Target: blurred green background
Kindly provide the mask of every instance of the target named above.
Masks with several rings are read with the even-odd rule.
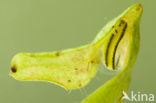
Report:
[[[141,22],[141,46],[138,58],[136,64],[133,69],[131,85],[129,91],[133,90],[135,92],[139,91],[142,93],[152,93],[156,95],[156,69],[155,65],[156,61],[156,39],[155,25],[156,23],[156,0],[0,0],[0,62],[0,103],[78,103],[89,94],[93,92],[97,88],[106,82],[106,80],[110,79],[113,75],[112,73],[106,70],[101,66],[98,73],[94,79],[84,88],[76,90],[68,91],[60,87],[53,84],[42,82],[20,82],[16,80],[9,76],[10,66],[10,62],[12,58],[16,53],[21,52],[36,52],[51,51],[75,47],[86,44],[92,41],[93,39],[99,31],[108,21],[117,16],[132,4],[139,3],[143,4],[144,10]]]

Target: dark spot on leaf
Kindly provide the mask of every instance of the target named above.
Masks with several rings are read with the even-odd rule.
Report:
[[[118,33],[118,32],[115,28],[115,32]]]
[[[29,54],[30,57],[37,57],[33,54]]]
[[[73,70],[78,70],[78,68],[76,68]]]
[[[141,9],[141,5],[139,5],[136,9],[136,11],[139,11]]]
[[[57,51],[56,54],[56,56],[60,56],[61,52],[59,51]]]
[[[17,72],[16,66],[12,66],[11,69],[12,72],[15,73]]]
[[[72,80],[68,80],[68,83],[72,82],[70,81]]]
[[[83,84],[79,83],[79,87],[82,87],[82,85]]]
[[[91,60],[91,64],[94,64],[95,63],[94,60]]]
[[[125,24],[125,21],[123,20],[121,20],[119,26],[122,26],[120,25]]]

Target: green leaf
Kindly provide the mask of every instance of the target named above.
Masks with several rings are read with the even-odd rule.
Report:
[[[99,62],[98,59],[98,55],[97,51],[99,51],[97,47],[98,46],[91,45],[87,45],[85,46],[73,49],[48,53],[20,53],[16,55],[15,56],[12,60],[11,65],[11,70],[10,74],[13,75],[11,76],[18,80],[31,81],[47,81],[53,83],[54,83],[67,89],[75,89],[80,88],[87,84],[94,76],[96,73]]]
[[[139,49],[140,38],[139,31],[139,25],[140,19],[142,12],[142,8],[141,4],[135,4],[130,7],[123,13],[119,16],[107,24],[97,36],[93,42],[93,43],[98,42],[100,42],[104,37],[105,39],[103,43],[104,44],[101,48],[101,53],[102,57],[101,59],[106,67],[111,70],[117,70],[121,71],[114,77],[105,84],[99,88],[81,102],[84,103],[119,103],[123,102],[122,98],[124,90],[126,92],[128,88],[130,83],[131,71],[134,64],[136,60]]]
[[[142,10],[142,6],[138,4],[131,7],[118,17],[107,24],[101,32],[97,36],[93,42],[87,45],[76,48],[59,51],[54,52],[36,53],[19,53],[15,55],[11,62],[11,73],[10,71],[11,76],[18,80],[27,81],[45,81],[53,83],[65,88],[66,89],[76,89],[81,88],[88,84],[90,80],[94,77],[97,71],[98,66],[102,61],[107,68],[111,70],[117,70],[122,71],[117,76],[107,83],[94,93],[83,101],[86,103],[94,103],[92,101],[96,102],[98,100],[98,103],[104,103],[101,101],[106,101],[111,98],[115,101],[121,97],[122,90],[126,91],[129,83],[131,68],[135,62],[138,51],[139,45],[139,20]],[[119,89],[113,91],[114,97],[111,94],[112,89],[120,87]],[[105,94],[108,98],[104,100],[102,99]],[[105,92],[98,92],[99,90]],[[111,101],[106,103],[112,103]],[[101,99],[96,99],[97,97]],[[109,92],[110,95],[107,94]]]

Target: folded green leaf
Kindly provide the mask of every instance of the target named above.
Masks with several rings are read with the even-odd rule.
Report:
[[[119,74],[115,76],[115,77],[99,88],[85,99],[84,98],[83,103],[121,103],[122,101],[123,91],[127,91],[130,82],[131,72],[132,68],[136,60],[137,55],[139,50],[140,37],[139,32],[139,25],[140,19],[142,12],[142,8],[141,4],[137,4],[130,7],[123,13],[118,17],[113,20],[106,25],[93,42],[100,42],[102,38],[105,38],[104,44],[101,48],[102,59],[101,57],[101,59],[108,69],[113,70],[119,70],[120,72]]]
[[[123,70],[126,68],[131,68],[133,65],[135,61],[139,46],[139,20],[141,13],[142,10],[141,5],[134,5],[127,10],[121,15],[106,25],[104,28],[98,35],[92,43],[84,46],[72,49],[65,50],[48,53],[20,53],[14,56],[14,57],[11,62],[11,70],[10,74],[16,79],[18,80],[29,81],[47,81],[53,83],[54,83],[67,89],[75,89],[84,87],[95,75],[97,71],[98,66],[100,63],[100,59],[109,69],[114,70]],[[117,77],[122,79],[123,76],[117,76]],[[121,72],[124,76],[126,74],[122,72]],[[85,101],[91,100],[87,98]],[[126,86],[129,83],[125,83]],[[114,83],[113,81],[109,84]],[[125,77],[128,78],[130,77]]]

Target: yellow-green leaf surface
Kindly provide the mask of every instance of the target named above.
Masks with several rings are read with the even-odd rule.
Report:
[[[99,88],[94,92],[86,98],[84,99],[82,103],[119,103],[123,102],[122,98],[123,94],[122,95],[123,91],[127,91],[130,82],[131,72],[132,68],[136,60],[136,59],[139,49],[140,36],[139,35],[139,25],[140,19],[142,12],[142,8],[141,4],[135,4],[130,7],[123,13],[118,17],[113,20],[106,25],[103,29],[97,36],[94,42],[100,42],[102,38],[106,38],[105,39],[104,45],[101,47],[101,51],[102,57],[101,59],[106,67],[111,70],[119,70],[119,74],[118,74],[113,78],[110,80],[105,84]]]
[[[75,89],[84,87],[95,75],[98,69],[98,65],[102,62],[111,70],[124,70],[124,68],[131,68],[135,61],[139,46],[139,20],[142,10],[141,5],[134,5],[127,10],[121,15],[107,24],[101,32],[97,36],[94,41],[87,45],[76,48],[59,51],[47,53],[48,52],[42,53],[20,53],[14,56],[11,62],[11,73],[10,71],[11,76],[18,80],[27,81],[46,81],[54,83],[67,89]],[[116,79],[126,79],[122,80],[126,82],[129,77],[121,78],[123,73],[125,76],[125,72],[121,72],[119,76],[116,76]],[[90,101],[90,97],[84,101]],[[116,84],[115,82],[110,82],[109,84],[113,83]],[[128,73],[126,76],[129,76],[129,71]],[[125,83],[126,86],[129,83]],[[86,103],[92,103],[91,101]],[[95,97],[97,96],[92,96]]]
[[[11,74],[15,79],[29,81],[35,80],[46,81],[54,83],[59,85],[67,89],[73,89],[80,88],[87,84],[95,74],[97,70],[98,62],[98,49],[93,45],[88,45],[86,46],[74,49],[64,50],[65,51],[60,51],[49,53],[20,53],[16,55],[15,56],[12,60],[11,65]]]

